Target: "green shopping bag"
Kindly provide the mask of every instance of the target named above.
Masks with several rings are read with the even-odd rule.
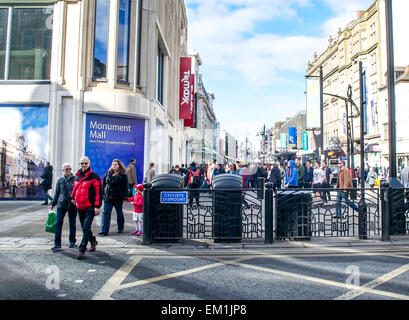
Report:
[[[56,213],[52,211],[50,212],[49,212],[47,221],[45,226],[45,230],[46,232],[55,233],[56,223]]]

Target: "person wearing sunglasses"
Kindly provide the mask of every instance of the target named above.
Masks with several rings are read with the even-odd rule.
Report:
[[[66,213],[68,212],[69,222],[69,247],[74,249],[76,241],[76,221],[77,211],[75,205],[71,201],[70,197],[73,190],[75,177],[72,172],[72,166],[68,163],[64,163],[63,168],[64,176],[59,179],[56,183],[55,193],[52,201],[48,209],[52,210],[57,204],[57,217],[55,234],[54,247],[50,249],[55,252],[62,250],[61,243],[61,237],[63,224]]]
[[[84,259],[87,248],[88,242],[92,243],[90,251],[95,251],[98,243],[91,230],[91,228],[94,217],[100,214],[100,208],[102,204],[103,192],[102,182],[100,176],[91,170],[91,163],[89,157],[83,156],[79,162],[81,169],[76,174],[73,191],[71,194],[71,201],[76,205],[83,233],[83,237],[80,246],[79,245],[78,259]]]

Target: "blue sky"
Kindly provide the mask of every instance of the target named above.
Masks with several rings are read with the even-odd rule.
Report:
[[[300,111],[305,109],[305,75],[308,61],[313,59],[314,52],[320,53],[327,48],[329,35],[335,38],[339,28],[344,29],[348,23],[356,18],[358,10],[367,10],[374,1],[369,0],[196,0],[185,0],[188,19],[188,50],[198,52],[203,63],[200,69],[206,89],[215,94],[214,110],[222,128],[227,130],[241,142],[248,136],[255,144],[258,140],[256,134],[263,126],[272,127],[275,122],[284,120]]]

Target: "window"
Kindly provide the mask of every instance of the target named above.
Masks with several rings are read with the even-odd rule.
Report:
[[[157,91],[156,98],[163,106],[163,100],[164,72],[164,55],[159,45],[158,44],[157,59]]]
[[[365,50],[367,46],[366,37],[366,30],[362,30],[361,33],[361,50]]]
[[[138,0],[138,5],[137,9],[138,15],[138,25],[137,40],[136,38],[137,44],[137,58],[136,65],[137,63],[136,80],[136,84],[139,85],[140,85],[140,76],[141,56],[141,39],[142,19],[142,0],[140,0],[139,2]]]
[[[130,19],[130,0],[120,0],[119,4],[118,31],[118,42],[117,65],[117,80],[119,81],[128,82],[129,52],[129,41]]]
[[[50,80],[50,75],[51,43],[53,7],[32,8],[8,7],[0,9],[0,80]],[[48,41],[44,41],[47,37]],[[10,39],[7,38],[10,34]]]
[[[0,9],[0,80],[3,80],[5,77],[5,65],[6,51],[7,33],[8,13],[8,9]]]
[[[108,48],[109,18],[109,0],[96,0],[95,26],[94,53],[93,76],[94,79],[106,79],[107,53]]]

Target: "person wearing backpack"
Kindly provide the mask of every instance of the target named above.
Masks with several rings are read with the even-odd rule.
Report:
[[[192,163],[187,170],[186,176],[185,179],[185,185],[187,185],[188,189],[199,189],[202,183],[202,178],[203,174],[199,168],[197,167],[195,162],[192,162]],[[189,201],[188,206],[191,207],[193,203],[193,198],[197,199],[196,200],[197,205],[199,206],[199,192],[195,191],[191,191],[190,193],[189,191]]]

